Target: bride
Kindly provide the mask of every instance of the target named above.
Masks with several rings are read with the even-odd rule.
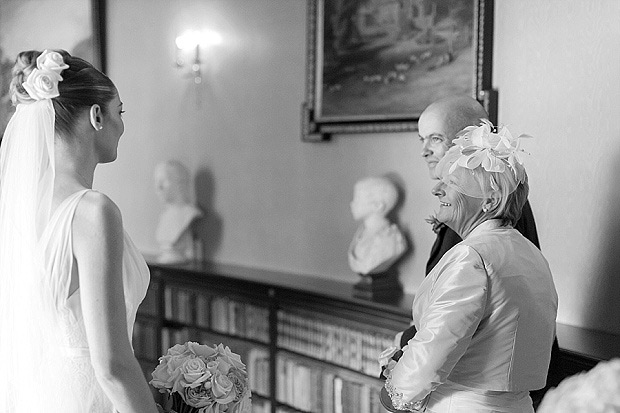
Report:
[[[149,273],[145,262],[123,229],[120,210],[107,196],[92,189],[95,166],[116,160],[118,141],[124,131],[122,103],[113,82],[87,62],[62,51],[20,52],[13,70],[11,94],[16,110],[6,129],[0,150],[0,352],[4,356],[0,380],[0,411],[12,413],[25,412],[134,412],[155,413],[157,408],[131,346],[131,336],[137,308],[144,297],[149,283]]]

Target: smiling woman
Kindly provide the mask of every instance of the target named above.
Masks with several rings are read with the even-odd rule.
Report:
[[[453,143],[455,144],[437,164],[435,171],[441,180],[432,191],[440,200],[440,211],[437,218],[457,232],[464,239],[470,231],[479,224],[489,219],[501,219],[503,225],[515,226],[527,198],[529,190],[526,173],[519,156],[523,151],[520,147],[520,139],[529,136],[523,135],[513,138],[507,128],[501,127],[496,133],[492,124],[486,120],[482,120],[481,125],[477,127],[471,126],[466,128]]]
[[[437,164],[435,172],[441,180],[433,190],[440,203],[438,218],[464,239],[444,255],[419,287],[413,305],[413,321],[417,332],[402,349],[403,353],[399,360],[387,365],[385,387],[393,405],[387,407],[414,411],[441,412],[486,411],[533,412],[533,404],[528,391],[542,388],[545,384],[555,330],[557,295],[547,262],[538,249],[514,228],[527,197],[528,187],[525,170],[518,156],[520,152],[519,138],[514,138],[506,128],[498,130],[485,120],[480,126],[466,128],[454,142],[453,146]]]

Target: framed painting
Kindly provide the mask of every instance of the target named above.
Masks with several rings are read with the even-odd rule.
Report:
[[[9,89],[12,68],[17,54],[24,50],[63,49],[74,55],[85,59],[104,72],[106,68],[105,31],[105,0],[1,0],[0,6],[0,138],[14,110],[10,100]]]
[[[302,106],[302,139],[306,141],[322,141],[337,133],[367,133],[417,131],[417,119],[426,106],[439,98],[456,94],[468,94],[481,101],[490,110],[495,93],[491,89],[493,15],[493,0],[307,0],[307,60],[306,99]]]

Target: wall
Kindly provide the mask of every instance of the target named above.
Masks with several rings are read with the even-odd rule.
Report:
[[[620,2],[613,0],[576,1],[548,0],[503,1],[496,1],[496,36],[494,52],[494,82],[500,93],[499,120],[535,137],[527,146],[532,155],[527,161],[531,187],[531,201],[539,227],[542,249],[551,265],[560,299],[558,320],[566,323],[611,331],[620,332],[620,280],[618,276],[620,251],[620,190],[618,183],[620,160],[620,27]]]
[[[356,281],[346,261],[346,252],[356,226],[348,210],[354,182],[365,175],[389,174],[397,178],[407,195],[396,214],[409,235],[414,249],[399,265],[405,290],[413,293],[422,278],[433,235],[424,220],[436,206],[425,167],[419,159],[420,146],[414,134],[345,135],[326,143],[314,144],[300,142],[300,107],[305,95],[305,0],[222,0],[216,1],[108,0],[109,74],[117,84],[126,107],[126,127],[116,163],[99,167],[95,184],[119,203],[129,233],[143,250],[154,250],[154,232],[161,206],[153,191],[152,168],[163,159],[176,158],[186,163],[196,177],[197,199],[206,212],[207,258],[222,262]],[[600,309],[619,314],[613,263],[604,258],[614,256],[601,246],[612,245],[617,214],[614,202],[620,195],[613,184],[620,149],[619,108],[619,3],[614,0],[580,1],[498,1],[496,6],[495,85],[500,91],[500,121],[537,137],[527,145],[532,156],[527,162],[532,188],[531,199],[544,250],[553,271],[560,296],[559,321],[620,332],[620,327]],[[191,25],[214,27],[224,35],[224,43],[213,51],[203,84],[197,87],[174,68],[174,36]]]
[[[305,98],[306,0],[139,1],[108,0],[109,74],[118,85],[125,108],[126,133],[121,140],[118,161],[98,168],[96,185],[114,198],[122,209],[127,230],[143,250],[155,249],[154,232],[161,206],[153,189],[152,171],[157,163],[168,158],[176,158],[186,163],[197,177],[198,200],[206,210],[207,258],[217,261],[341,279],[354,282],[359,279],[348,267],[346,253],[356,227],[349,208],[355,181],[367,175],[392,174],[407,189],[406,200],[397,215],[410,234],[415,250],[402,263],[403,284],[410,291],[421,281],[425,261],[433,236],[424,220],[432,211],[434,201],[425,166],[417,159],[420,149],[417,138],[403,134],[391,134],[339,137],[330,142],[315,144],[301,142],[300,123],[301,104]],[[173,66],[175,35],[192,26],[211,27],[223,33],[224,43],[211,51],[211,63],[205,71],[203,83],[197,87]],[[133,21],[142,23],[134,26],[126,24]]]

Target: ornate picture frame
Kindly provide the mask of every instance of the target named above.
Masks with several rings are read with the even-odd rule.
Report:
[[[3,30],[0,34],[0,141],[14,108],[10,102],[9,89],[12,68],[18,51],[33,49],[40,50],[45,48],[64,49],[77,56],[84,58],[102,71],[106,72],[106,0],[47,0],[43,3],[39,0],[3,0],[0,6],[0,26]],[[50,15],[55,16],[50,20]]]
[[[445,96],[456,94],[470,94],[482,102],[490,113],[491,121],[496,115],[496,92],[491,90],[493,19],[494,0],[307,0],[306,100],[302,105],[302,140],[311,142],[329,140],[332,134],[398,132],[415,131],[420,113],[431,102]]]

